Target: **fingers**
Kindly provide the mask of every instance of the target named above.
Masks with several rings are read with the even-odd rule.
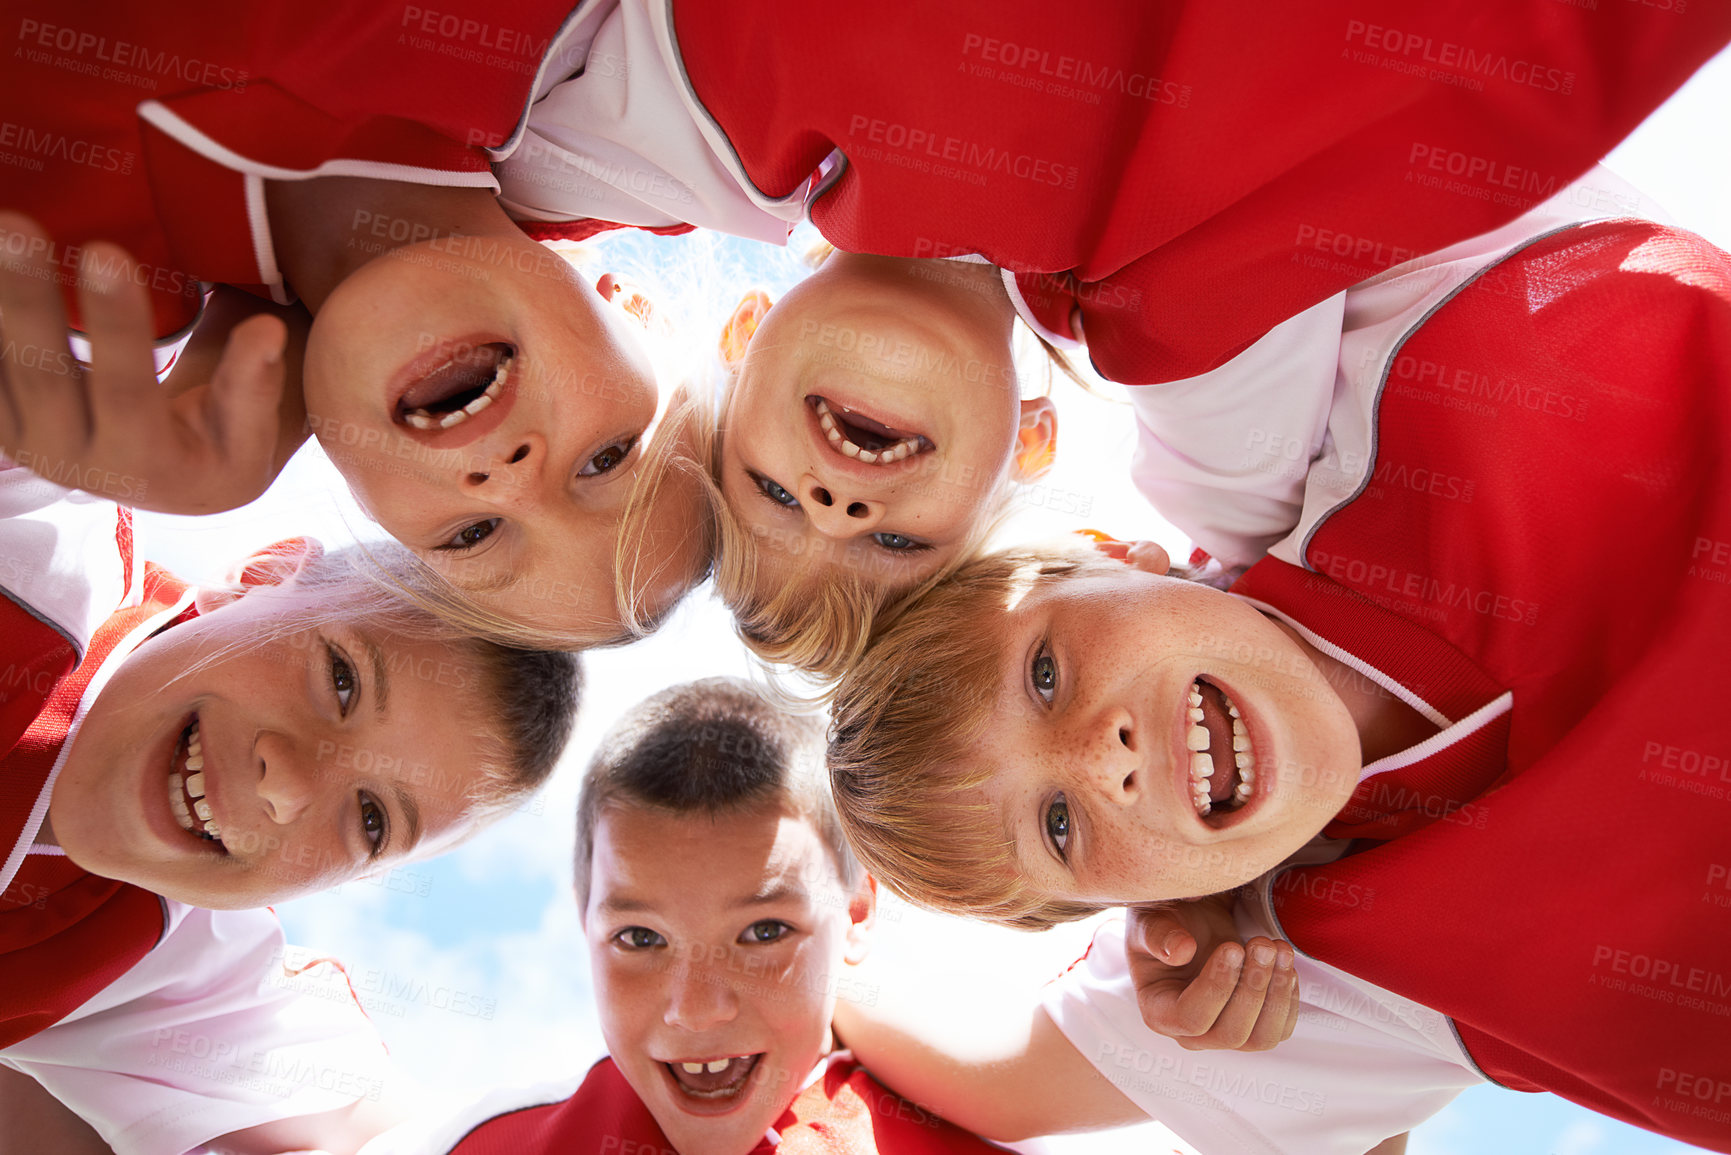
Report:
[[[27,436],[32,446],[62,454],[83,438],[84,404],[78,385],[79,367],[68,346],[66,318],[58,285],[58,275],[49,260],[51,242],[35,222],[18,214],[0,214],[0,329],[4,336],[0,366],[0,439],[0,445],[15,445]]]
[[[230,333],[221,358],[212,375],[204,413],[209,437],[238,470],[270,469],[277,437],[278,413],[285,377],[283,357],[288,328],[277,318],[263,313],[238,324]]]
[[[1199,974],[1187,983],[1181,979],[1158,981],[1138,987],[1138,999],[1144,1020],[1152,1030],[1180,1041],[1211,1035],[1219,1018],[1238,990],[1245,950],[1236,943],[1226,943],[1216,948]]]
[[[86,247],[79,275],[78,297],[82,323],[91,343],[91,364],[88,376],[88,403],[92,435],[104,432],[102,426],[111,422],[135,436],[160,427],[165,397],[155,377],[153,355],[153,321],[148,294],[134,278],[135,262],[118,246],[97,243]]]
[[[1194,958],[1198,944],[1196,938],[1186,927],[1177,909],[1164,907],[1133,909],[1127,924],[1126,935],[1129,946],[1145,953],[1160,962],[1173,967],[1182,967]]]
[[[1156,575],[1164,575],[1170,571],[1170,559],[1166,550],[1154,541],[1137,541],[1128,546],[1124,559],[1133,566]]]
[[[1288,1019],[1296,1020],[1296,986],[1289,947],[1258,936],[1246,944],[1244,962],[1235,988],[1224,1004],[1212,1028],[1202,1038],[1208,1047],[1253,1051],[1271,1049],[1289,1035]]]

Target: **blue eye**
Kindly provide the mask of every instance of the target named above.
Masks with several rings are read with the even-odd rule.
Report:
[[[620,931],[614,937],[614,941],[630,950],[645,950],[666,945],[666,941],[659,933],[640,926],[633,926]]]
[[[1067,860],[1066,850],[1070,831],[1070,819],[1066,798],[1060,792],[1045,810],[1044,825],[1046,833],[1060,857]]]
[[[1030,680],[1035,691],[1048,705],[1053,701],[1058,684],[1058,670],[1056,661],[1042,645],[1030,665]]]
[[[793,931],[789,925],[778,920],[765,920],[753,924],[745,930],[739,941],[748,944],[763,944],[777,941]]]
[[[754,475],[753,479],[758,487],[771,501],[786,507],[797,507],[799,503],[797,498],[793,494],[771,479]]]
[[[490,518],[465,526],[444,543],[436,548],[440,550],[463,551],[479,545],[493,534],[502,522],[502,518]]]
[[[902,534],[886,532],[879,532],[872,535],[873,540],[884,549],[898,552],[922,550],[928,548],[925,544]]]

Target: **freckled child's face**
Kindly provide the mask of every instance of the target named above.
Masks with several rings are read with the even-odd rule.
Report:
[[[838,976],[845,964],[863,957],[865,926],[872,909],[870,892],[845,892],[831,855],[811,823],[775,804],[727,816],[672,815],[620,803],[601,812],[594,836],[590,892],[583,915],[603,1033],[612,1058],[681,1155],[747,1155],[792,1101],[818,1060],[828,1051]]]
[[[282,590],[264,589],[150,639],[113,674],[78,730],[52,795],[50,817],[55,838],[79,866],[190,904],[223,909],[261,906],[336,885],[414,854],[449,845],[471,829],[466,796],[480,775],[469,756],[488,719],[474,661],[443,644],[402,641],[368,627],[334,622],[271,641],[258,641],[281,606]]]
[[[367,511],[391,534],[478,601],[518,622],[561,632],[580,643],[615,639],[624,627],[615,601],[614,546],[623,507],[643,460],[658,397],[641,342],[561,256],[527,238],[459,237],[408,246],[375,259],[345,280],[322,306],[309,338],[304,386],[312,429]],[[708,566],[694,525],[702,502],[695,483],[675,476],[653,514],[637,563],[652,612],[671,604]]]
[[[950,310],[908,273],[835,276],[827,266],[770,308],[751,340],[722,418],[720,485],[732,515],[758,542],[760,588],[771,592],[811,560],[846,566],[876,582],[906,587],[940,567],[998,510],[1011,472],[1020,420],[1047,402],[1021,402],[1006,323],[979,324],[971,309]]]
[[[1236,887],[1268,870],[1319,832],[1350,799],[1361,765],[1358,734],[1347,708],[1291,636],[1247,602],[1211,588],[1126,567],[1117,572],[1080,574],[1035,585],[992,626],[1007,638],[997,711],[976,749],[997,772],[982,793],[1003,816],[1024,872],[1041,894],[1114,904],[1198,896]]]

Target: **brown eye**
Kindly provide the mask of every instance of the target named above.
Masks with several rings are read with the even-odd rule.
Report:
[[[591,458],[578,473],[583,476],[595,476],[609,472],[619,466],[629,455],[636,442],[635,437],[607,447]]]

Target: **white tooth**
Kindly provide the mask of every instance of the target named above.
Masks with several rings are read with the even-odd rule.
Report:
[[[703,1072],[705,1068],[704,1064],[700,1062],[683,1062],[681,1065],[685,1072],[694,1074]]]
[[[513,363],[513,358],[508,358],[500,363],[489,391],[495,387],[501,386],[507,381],[510,369]]]
[[[878,458],[877,454],[868,450],[858,450],[857,457],[862,463],[873,464],[877,462]]]
[[[220,839],[220,832],[216,824],[212,821],[205,821],[203,829],[214,838]]]
[[[1200,692],[1193,686],[1188,695],[1188,705],[1193,708],[1202,706],[1202,698]]]
[[[187,771],[192,772],[202,771],[204,765],[204,761],[201,754],[197,754],[188,758],[186,765]]]
[[[1204,720],[1204,712],[1202,708],[1198,706],[1193,706],[1188,709],[1188,717],[1189,721],[1199,723]]]
[[[1211,802],[1204,801],[1199,804],[1197,808],[1200,816],[1208,816],[1211,812]]]
[[[1253,767],[1247,766],[1240,769],[1239,776],[1242,783],[1246,784],[1250,784],[1254,782],[1255,778]]]
[[[1234,790],[1234,796],[1235,800],[1242,802],[1248,799],[1251,793],[1252,788],[1249,783],[1240,783]]]
[[[200,820],[209,822],[212,818],[212,810],[208,802],[201,798],[194,801],[194,810]]]
[[[1227,710],[1229,715],[1235,720],[1240,718],[1240,713],[1236,706],[1229,700],[1227,700]]]
[[[1247,728],[1240,718],[1234,716],[1232,720],[1232,726],[1235,734],[1247,733]]]
[[[706,1068],[709,1073],[718,1073],[726,1068],[732,1060],[728,1059],[720,1059],[709,1062]]]
[[[1213,759],[1205,752],[1197,752],[1192,754],[1191,772],[1193,777],[1199,775],[1204,778],[1211,778],[1214,771]]]
[[[822,411],[820,419],[820,426],[827,432],[831,432],[836,430],[836,424],[833,417],[826,411]]]
[[[438,423],[439,428],[450,428],[468,419],[468,413],[463,410],[459,410],[446,415]]]
[[[1251,744],[1249,736],[1244,733],[1235,732],[1233,739],[1233,749],[1236,751],[1247,751],[1251,749]]]
[[[1186,746],[1192,751],[1206,751],[1209,747],[1210,737],[1206,728],[1200,725],[1194,725],[1189,728],[1186,737]]]
[[[842,440],[840,433],[832,429],[826,433],[826,437],[833,444],[839,444]]]
[[[1242,771],[1246,771],[1252,766],[1252,755],[1244,751],[1237,751],[1234,755],[1235,764],[1238,769]]]
[[[204,777],[203,773],[190,773],[186,779],[185,785],[187,792],[195,798],[201,798],[206,794]]]
[[[462,411],[472,416],[477,414],[493,404],[493,396],[488,393],[484,393],[463,407]]]
[[[436,423],[430,415],[415,411],[404,413],[404,421],[413,427],[424,430],[429,430],[436,427]]]
[[[830,415],[831,411],[827,403],[820,399],[815,402],[815,409],[822,415]]]
[[[856,458],[860,455],[860,451],[859,447],[850,441],[841,441],[841,452],[846,456],[852,458]]]

